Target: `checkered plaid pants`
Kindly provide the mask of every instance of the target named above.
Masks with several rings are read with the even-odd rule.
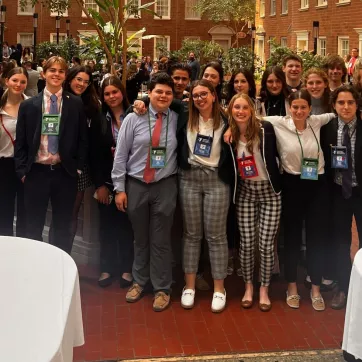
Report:
[[[251,283],[253,279],[256,240],[257,236],[257,228],[259,225],[259,235],[258,246],[260,254],[260,263],[261,285],[265,287],[269,285],[274,263],[274,239],[278,228],[281,211],[281,196],[274,193],[269,181],[259,181],[243,180],[238,187],[238,195],[236,205],[238,223],[240,234],[240,259],[243,276],[245,283]]]
[[[226,230],[227,218],[229,206],[230,189],[228,185],[224,183],[219,179],[217,171],[213,171],[205,168],[193,167],[189,171],[181,170],[179,174],[180,184],[179,192],[184,224],[184,231],[183,236],[184,246],[183,261],[185,273],[197,273],[201,244],[204,232],[208,243],[212,275],[213,279],[224,279],[227,275],[228,249]]]

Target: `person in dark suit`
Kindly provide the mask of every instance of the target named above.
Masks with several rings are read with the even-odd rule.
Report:
[[[70,234],[73,208],[77,191],[77,174],[81,173],[83,169],[88,147],[86,123],[86,117],[81,99],[63,90],[62,85],[65,79],[67,64],[63,58],[54,55],[46,63],[43,68],[46,86],[43,92],[36,96],[23,102],[20,107],[16,130],[15,163],[17,175],[24,184],[24,196],[27,219],[27,236],[32,239],[41,240],[49,199],[52,205],[52,221],[54,233],[52,243],[70,254],[72,247],[72,240]]]
[[[337,260],[336,261],[339,287],[331,303],[332,309],[342,309],[346,304],[350,275],[352,266],[350,252],[352,237],[351,229],[353,216],[355,217],[359,238],[359,248],[361,248],[362,218],[362,196],[360,186],[362,182],[362,125],[358,110],[359,96],[356,90],[347,84],[336,89],[332,95],[332,104],[337,114],[335,118],[321,129],[321,145],[325,159],[325,172],[327,177],[332,205],[331,209],[334,240],[334,245],[328,245],[335,248]]]

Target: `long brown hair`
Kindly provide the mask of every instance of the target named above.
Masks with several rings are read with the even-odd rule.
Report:
[[[192,95],[194,88],[198,86],[202,86],[207,88],[210,90],[211,94],[215,96],[215,100],[212,109],[213,129],[216,130],[220,127],[221,120],[220,109],[217,94],[214,87],[213,87],[212,83],[205,79],[201,79],[193,82],[190,90],[189,107],[189,113],[188,128],[193,131],[197,131],[199,127],[199,111],[196,107],[193,100]]]
[[[20,67],[16,67],[16,68],[11,69],[7,74],[5,79],[9,79],[13,76],[19,74],[24,74],[28,81],[28,73],[25,68]],[[7,102],[8,98],[8,91],[9,93],[8,87],[3,94],[0,100],[0,109],[3,109],[5,106]]]
[[[236,148],[239,141],[241,137],[240,131],[238,127],[236,122],[232,116],[232,111],[234,104],[237,99],[241,98],[247,101],[251,114],[246,128],[245,137],[247,141],[246,148],[252,155],[255,144],[259,144],[260,140],[259,133],[261,128],[261,124],[260,120],[256,117],[255,108],[254,104],[252,100],[248,95],[239,93],[233,96],[229,104],[228,109],[228,117],[232,138]]]

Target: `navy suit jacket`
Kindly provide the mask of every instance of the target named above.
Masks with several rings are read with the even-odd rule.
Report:
[[[62,166],[70,175],[75,177],[77,174],[77,170],[83,170],[88,150],[87,128],[86,117],[83,104],[81,98],[63,90],[62,101],[62,106],[59,136],[59,153]],[[17,176],[21,179],[28,174],[35,160],[39,149],[41,136],[42,113],[43,91],[40,94],[21,103],[19,110],[16,132],[15,151],[15,164]]]

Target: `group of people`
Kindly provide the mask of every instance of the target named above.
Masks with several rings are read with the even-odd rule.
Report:
[[[362,208],[359,184],[362,180],[359,159],[361,146],[360,101],[362,68],[356,67],[354,86],[343,84],[347,72],[343,58],[331,55],[325,69],[310,69],[303,75],[303,60],[297,55],[288,55],[281,66],[268,67],[263,74],[259,96],[253,75],[246,69],[235,70],[228,84],[227,107],[222,106],[223,67],[217,62],[208,63],[200,72],[199,79],[191,83],[192,67],[183,63],[175,63],[166,71],[159,71],[150,78],[147,97],[129,104],[127,90],[117,76],[111,75],[103,80],[99,94],[95,90],[91,68],[79,65],[69,69],[65,60],[54,55],[43,64],[44,91],[28,100],[24,93],[28,78],[27,70],[17,67],[7,73],[6,90],[0,102],[0,193],[3,203],[0,213],[0,235],[13,235],[15,200],[17,212],[16,235],[41,240],[49,199],[52,205],[51,243],[70,254],[75,233],[77,216],[86,188],[95,184],[94,197],[99,204],[101,255],[99,285],[106,288],[119,273],[121,287],[130,287],[125,297],[128,302],[138,302],[150,282],[154,292],[153,310],[162,311],[170,304],[173,260],[179,257],[172,252],[172,240],[182,240],[182,261],[185,277],[181,306],[187,310],[194,306],[197,289],[207,286],[202,274],[204,267],[204,239],[208,245],[213,283],[211,310],[217,314],[226,308],[225,278],[234,271],[234,249],[239,249],[239,274],[244,278],[245,290],[240,303],[244,309],[254,305],[254,269],[258,258],[260,265],[259,309],[267,313],[272,307],[269,291],[271,277],[277,265],[277,231],[283,227],[284,270],[287,283],[286,304],[292,308],[299,308],[300,300],[297,285],[297,272],[303,229],[306,233],[307,271],[311,286],[311,304],[317,312],[326,309],[320,289],[338,281],[338,287],[331,304],[332,308],[341,309],[346,303],[351,265],[350,253],[352,217],[355,216],[358,231],[362,230]]]

